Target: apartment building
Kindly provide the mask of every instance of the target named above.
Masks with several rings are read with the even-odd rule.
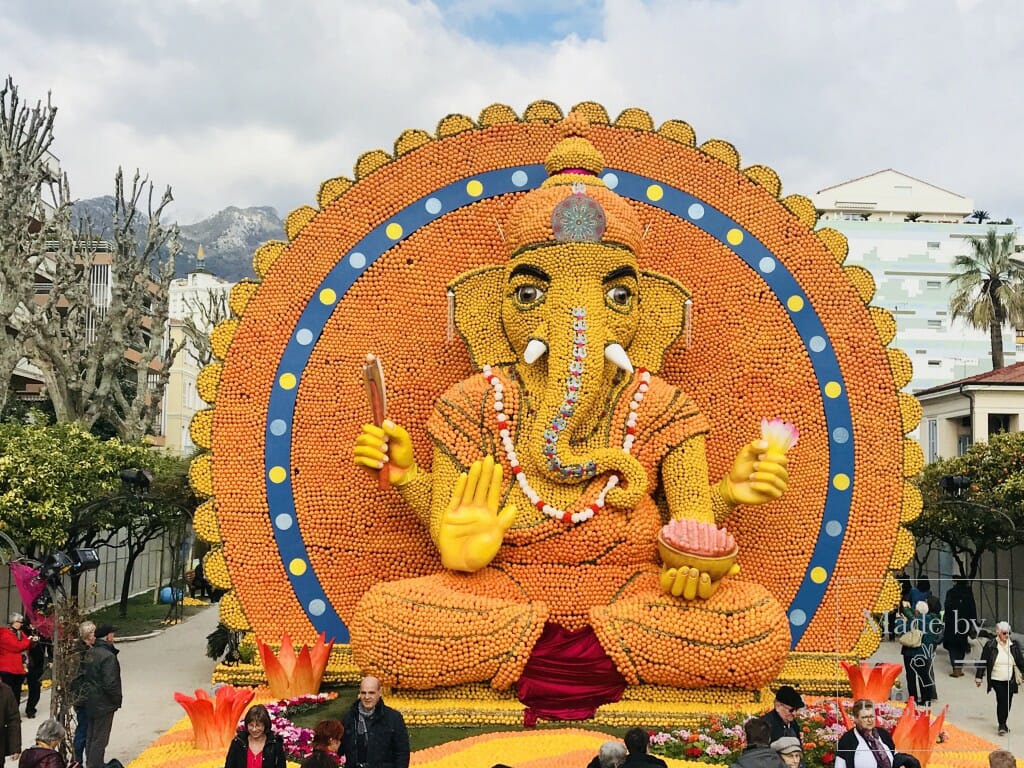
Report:
[[[849,245],[848,265],[859,265],[871,271],[877,286],[872,304],[889,310],[898,322],[895,344],[910,356],[915,372],[907,390],[926,389],[991,370],[989,331],[976,330],[949,315],[949,302],[952,292],[948,284],[956,255],[970,252],[969,237],[982,235],[993,225],[999,234],[1017,230],[1014,225],[970,222],[974,207],[973,199],[889,168],[821,190],[811,198],[819,213],[819,227],[831,227],[846,235]],[[1014,329],[1004,329],[1004,346],[1007,365],[1017,361]]]

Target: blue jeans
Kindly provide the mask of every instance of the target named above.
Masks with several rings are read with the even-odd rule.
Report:
[[[73,749],[76,761],[80,763],[84,764],[84,755],[88,731],[88,714],[85,706],[74,706],[77,722],[73,738]]]

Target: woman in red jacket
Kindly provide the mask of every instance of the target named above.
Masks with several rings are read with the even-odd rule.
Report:
[[[32,645],[32,639],[22,629],[24,618],[22,614],[14,612],[9,615],[9,626],[0,628],[0,679],[11,688],[15,696],[16,701],[20,703],[20,697],[22,686],[26,673],[26,669],[22,654]]]

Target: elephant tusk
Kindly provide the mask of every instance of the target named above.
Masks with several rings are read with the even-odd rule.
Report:
[[[632,374],[634,369],[624,348],[619,343],[613,343],[605,346],[604,355],[607,360],[626,372]]]
[[[548,350],[547,345],[542,341],[538,339],[531,339],[523,353],[523,360],[527,365],[531,365],[543,356]]]

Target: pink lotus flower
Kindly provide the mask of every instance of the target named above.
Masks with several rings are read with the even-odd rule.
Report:
[[[910,697],[903,713],[892,732],[892,736],[896,749],[900,752],[912,754],[916,757],[924,768],[932,753],[941,731],[948,708],[948,704],[933,722],[928,710],[917,710],[913,697]]]
[[[230,685],[224,685],[218,688],[213,699],[204,689],[195,689],[195,698],[179,692],[174,692],[174,698],[185,710],[192,724],[195,747],[201,750],[224,749],[229,745],[237,730],[239,720],[255,693],[254,689],[244,688],[236,688]]]
[[[777,418],[770,419],[762,418],[761,423],[761,436],[768,444],[769,450],[778,451],[784,453],[796,445],[799,437],[799,430],[793,423]]]
[[[851,685],[852,699],[856,700],[864,698],[876,702],[890,700],[892,686],[902,670],[902,664],[882,663],[871,666],[864,662],[857,664],[840,661],[841,665],[845,670]]]
[[[325,633],[321,633],[312,649],[305,644],[296,656],[289,633],[283,633],[280,653],[276,656],[271,648],[258,639],[257,643],[263,663],[271,695],[280,699],[289,698],[309,693],[317,693],[334,643],[333,639],[329,643],[325,643]]]

